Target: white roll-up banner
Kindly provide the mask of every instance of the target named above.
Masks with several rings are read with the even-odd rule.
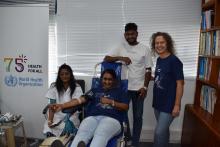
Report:
[[[32,5],[26,5],[4,6],[0,6],[0,79],[1,77],[0,86],[0,108],[3,113],[9,112],[13,114],[18,114],[23,116],[25,130],[28,137],[38,138],[42,137],[42,130],[44,119],[41,112],[46,103],[44,95],[48,87],[48,31],[49,9],[48,4],[36,4]]]

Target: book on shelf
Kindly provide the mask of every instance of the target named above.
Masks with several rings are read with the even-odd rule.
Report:
[[[199,79],[203,79],[204,77],[204,59],[205,58],[201,57],[199,59],[199,72],[198,70],[199,74]]]
[[[209,80],[211,75],[212,64],[212,60],[208,60],[208,62],[207,67],[208,65],[207,69],[207,73],[206,80]]]
[[[215,54],[216,56],[220,56],[220,30],[217,30],[215,33],[215,41],[214,39],[215,43]]]
[[[202,15],[201,20],[202,18],[201,23],[201,28],[202,30],[206,30],[207,26],[206,28],[206,21],[205,12],[202,12]]]
[[[215,30],[217,31],[203,32],[201,33],[200,36],[199,53],[201,55],[209,55],[220,56],[220,30]]]
[[[202,13],[201,28],[203,30],[211,29],[213,27],[214,23],[214,11],[212,10],[208,10],[203,12]]]
[[[199,49],[199,53],[200,55],[204,54],[205,46],[205,37],[206,33],[202,32],[204,33],[200,33],[200,38]]]
[[[215,31],[211,31],[213,32],[210,32],[211,36],[210,41],[210,55],[215,55],[215,43],[216,35]]]
[[[198,70],[199,74],[199,79],[203,80],[207,80],[206,81],[210,79],[210,75],[211,71],[212,60],[208,60],[210,59],[204,57],[200,57],[199,60],[199,72]]]
[[[212,33],[208,32],[206,34],[206,40],[205,45],[206,43],[205,50],[205,55],[211,55],[211,34]]]
[[[216,93],[216,89],[206,85],[203,85],[201,89],[200,98],[200,105],[203,109],[208,111],[211,114],[215,113],[214,112],[214,108],[217,98]]]

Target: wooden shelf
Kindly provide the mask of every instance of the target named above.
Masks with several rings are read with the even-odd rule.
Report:
[[[198,81],[206,85],[208,85],[216,89],[216,90],[220,90],[220,86],[219,86],[215,84],[211,83],[208,81],[202,80],[204,79],[197,78],[197,82]]]
[[[189,105],[185,108],[187,109],[191,112],[192,112],[193,115],[199,119],[197,120],[200,120],[206,127],[207,125],[207,129],[208,127],[212,133],[213,132],[219,139],[220,137],[220,122],[218,122],[214,119],[212,115],[205,110],[200,107],[192,105]]]
[[[208,55],[199,55],[199,57],[204,57],[212,59],[220,59],[220,56]]]
[[[201,30],[202,33],[210,32],[213,31],[220,30],[220,29],[219,25],[218,27],[210,28],[212,29]]]
[[[212,115],[203,109],[201,107],[190,104],[187,104],[185,108],[184,119],[182,134],[181,143],[181,147],[220,147],[220,129],[219,125],[220,125],[219,121],[216,121]]]
[[[187,104],[185,107],[182,134],[181,143],[182,147],[220,147],[220,87],[219,83],[220,67],[220,56],[198,54],[198,66],[197,74],[195,91],[194,104]],[[200,47],[199,53],[206,53],[215,54],[219,55],[219,50],[215,49],[213,52],[213,47],[219,39],[214,35],[214,31],[219,32],[220,28],[220,0],[210,0],[206,3],[204,2],[208,0],[202,0],[202,17],[200,34]],[[213,37],[216,37],[216,40],[214,41]],[[198,78],[200,77],[204,77],[204,79]],[[208,41],[208,47],[206,44]],[[212,29],[205,29],[210,28]]]

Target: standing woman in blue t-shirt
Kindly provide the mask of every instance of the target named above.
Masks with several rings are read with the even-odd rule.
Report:
[[[151,48],[153,52],[159,55],[157,59],[155,73],[153,93],[153,106],[157,122],[154,134],[154,147],[168,147],[169,141],[169,134],[170,136],[169,128],[174,118],[178,116],[180,112],[181,102],[181,98],[183,94],[184,86],[183,64],[175,55],[174,42],[169,34],[164,32],[157,32],[152,35],[151,40]]]

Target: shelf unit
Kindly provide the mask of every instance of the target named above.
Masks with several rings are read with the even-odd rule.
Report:
[[[195,95],[194,100],[194,104],[187,104],[185,107],[181,141],[182,147],[220,147],[220,0],[202,0],[202,9],[200,39],[200,43],[198,61],[198,68],[197,73]]]

